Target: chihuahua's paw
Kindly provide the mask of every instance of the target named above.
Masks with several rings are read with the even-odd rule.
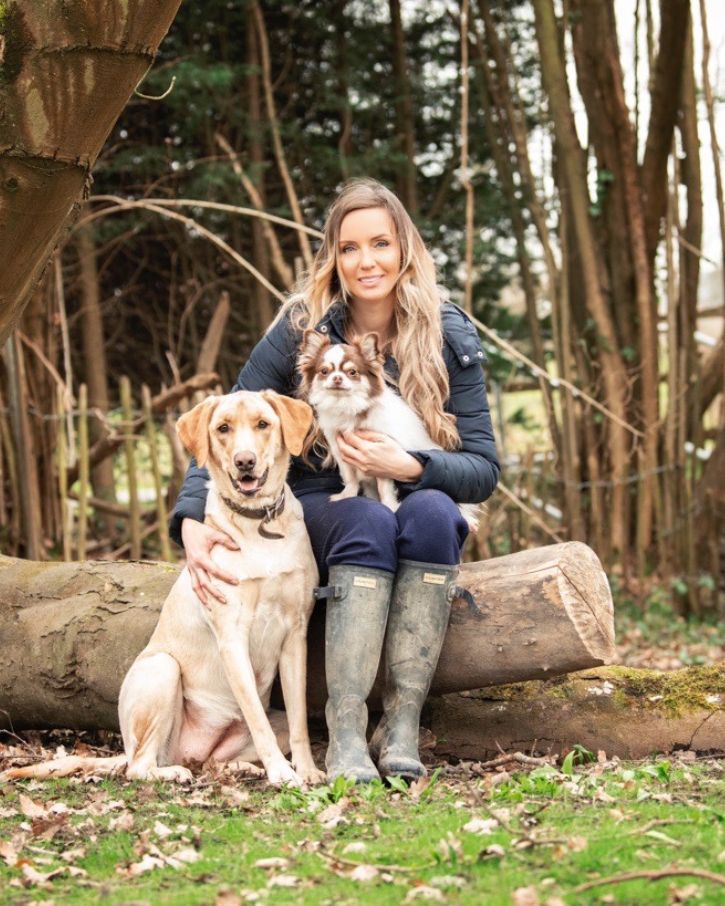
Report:
[[[329,497],[331,502],[335,502],[340,500],[349,499],[358,496],[358,490],[345,487],[342,491]]]

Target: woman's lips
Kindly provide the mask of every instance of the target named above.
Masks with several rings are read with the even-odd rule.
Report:
[[[358,278],[358,282],[362,283],[363,285],[370,286],[376,284],[383,279],[383,275],[377,275],[373,276],[369,276]]]

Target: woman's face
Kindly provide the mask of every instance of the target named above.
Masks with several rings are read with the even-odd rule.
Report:
[[[400,273],[400,246],[394,225],[387,210],[381,207],[354,210],[342,219],[337,250],[337,271],[342,284],[355,301],[362,303],[392,302],[395,297],[394,289]]]

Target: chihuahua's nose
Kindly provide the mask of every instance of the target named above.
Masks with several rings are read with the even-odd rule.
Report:
[[[234,454],[234,463],[239,472],[251,472],[254,468],[256,464],[256,457],[254,453],[250,451],[241,451]]]
[[[338,374],[334,374],[332,378],[332,382],[334,386],[340,386],[342,383],[343,379],[342,375]]]

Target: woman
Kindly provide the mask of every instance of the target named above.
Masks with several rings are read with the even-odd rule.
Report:
[[[372,179],[347,182],[329,210],[321,246],[300,290],[288,300],[240,373],[234,389],[271,389],[293,396],[300,381],[294,367],[303,329],[314,326],[336,344],[375,330],[387,350],[385,371],[406,401],[419,413],[441,450],[406,451],[385,435],[361,431],[339,438],[342,457],[370,475],[396,479],[403,500],[396,513],[366,496],[329,502],[343,488],[337,469],[314,469],[302,460],[294,460],[287,480],[301,503],[323,583],[328,580],[325,661],[329,697],[326,712],[330,740],[326,762],[329,781],[342,774],[359,782],[396,774],[412,778],[426,774],[418,753],[419,719],[446,631],[450,607],[449,596],[468,528],[455,503],[478,503],[490,497],[498,480],[499,468],[481,367],[483,353],[474,327],[459,308],[441,300],[433,261],[404,207],[393,193]],[[184,544],[194,586],[204,604],[210,597],[224,598],[211,579],[231,580],[210,560],[212,546],[231,543],[228,537],[203,524],[206,474],[192,463],[172,516],[171,536]],[[384,641],[386,668],[383,718],[367,749],[367,700],[375,678]]]

